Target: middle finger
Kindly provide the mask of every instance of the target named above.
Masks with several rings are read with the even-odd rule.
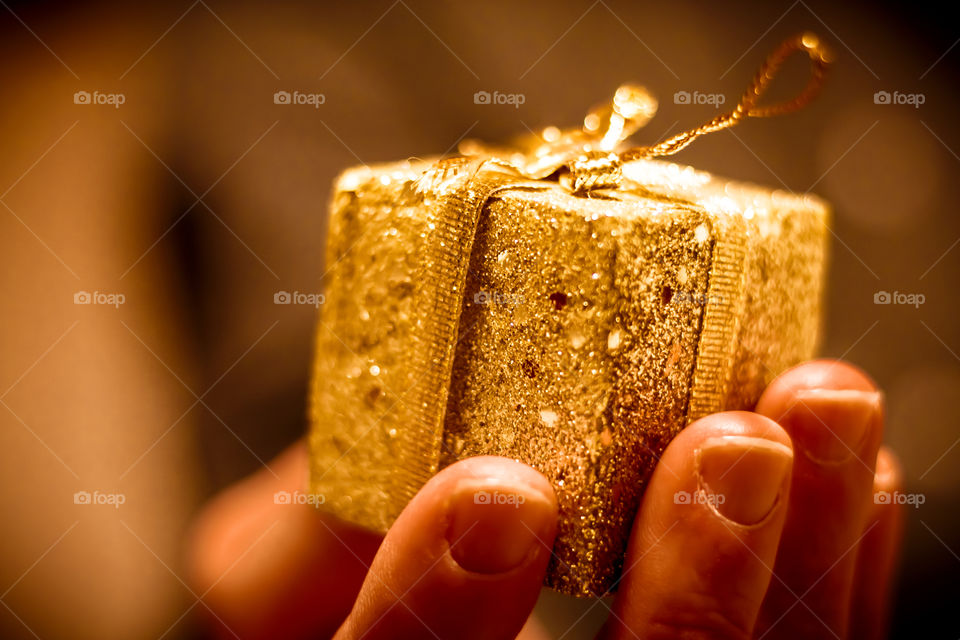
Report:
[[[881,396],[864,373],[847,364],[830,360],[801,364],[774,381],[761,398],[756,411],[778,422],[790,435],[796,450],[788,513],[771,583],[758,624],[758,637],[767,638],[846,638],[851,596],[858,547],[872,502],[872,488],[877,454],[882,436]]]

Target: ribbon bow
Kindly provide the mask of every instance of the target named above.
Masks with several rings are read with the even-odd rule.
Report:
[[[733,126],[746,117],[769,117],[793,112],[807,105],[820,91],[831,58],[815,34],[805,33],[786,40],[770,54],[758,71],[733,110],[719,115],[699,127],[683,132],[655,145],[620,149],[624,142],[655,115],[658,102],[646,89],[638,85],[626,84],[618,88],[611,103],[592,110],[586,117],[580,129],[561,130],[556,127],[547,127],[540,135],[530,134],[521,138],[511,147],[490,146],[475,140],[464,141],[459,147],[460,154],[469,158],[485,157],[488,164],[516,173],[528,179],[541,180],[554,175],[576,195],[587,196],[592,190],[618,188],[622,179],[622,168],[625,163],[644,158],[673,155],[702,135]],[[795,52],[806,53],[812,64],[811,76],[805,88],[793,99],[767,106],[758,106],[760,99],[784,61]]]

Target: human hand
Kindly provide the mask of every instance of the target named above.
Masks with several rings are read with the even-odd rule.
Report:
[[[651,478],[633,526],[623,574],[603,638],[881,638],[885,632],[888,594],[901,532],[898,505],[873,503],[873,492],[898,489],[900,470],[891,452],[880,446],[883,419],[880,395],[865,374],[842,362],[816,361],[792,369],[770,384],[754,412],[728,412],[709,416],[686,427],[667,448]],[[274,503],[276,491],[302,491],[306,481],[307,456],[302,442],[284,453],[272,466],[279,478],[264,470],[217,497],[201,516],[192,539],[190,563],[194,582],[213,623],[227,637],[441,638],[523,638],[546,637],[530,616],[549,559],[556,525],[556,501],[550,484],[538,472],[518,462],[493,456],[467,459],[441,471],[424,486],[383,539],[301,505]],[[478,491],[514,496],[505,504],[477,503]]]

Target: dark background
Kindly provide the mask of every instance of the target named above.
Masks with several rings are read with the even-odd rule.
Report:
[[[729,109],[765,55],[787,36],[810,29],[830,45],[836,60],[822,98],[801,112],[773,120],[754,120],[698,141],[675,160],[735,178],[822,196],[835,207],[823,354],[848,359],[866,369],[887,393],[888,440],[904,461],[908,490],[926,501],[909,512],[893,636],[958,638],[960,590],[960,432],[956,416],[960,382],[960,330],[956,289],[960,267],[958,84],[960,24],[935,3],[731,2],[422,2],[251,3],[202,0],[170,3],[0,2],[0,168],[0,231],[11,263],[0,283],[5,332],[0,441],[3,542],[0,550],[0,633],[5,637],[189,637],[197,633],[192,614],[177,618],[194,602],[180,581],[182,537],[192,514],[210,493],[253,471],[301,434],[315,309],[272,304],[276,290],[316,292],[321,274],[325,211],[331,181],[345,166],[444,153],[465,136],[494,140],[552,124],[569,127],[625,80],[643,83],[661,100],[659,115],[634,139],[647,143],[696,125],[714,115],[714,106],[674,104],[676,90],[724,94]],[[156,385],[173,385],[172,399],[115,414],[102,410],[137,393],[124,385],[123,355],[105,347],[117,334],[154,355]],[[117,488],[130,498],[116,513],[77,509],[68,495],[87,487]],[[126,292],[130,303],[115,314],[60,303],[78,289]],[[118,381],[91,388],[63,418],[46,408],[70,405],[77,372],[115,367]],[[787,96],[804,82],[805,63],[791,59],[770,97]],[[124,93],[120,109],[71,102],[76,90]],[[323,93],[321,108],[273,104],[277,90]],[[474,104],[477,90],[524,94],[521,107]],[[923,294],[921,306],[873,304],[878,291]],[[880,90],[924,96],[921,106],[875,104]],[[117,265],[84,267],[92,255],[120,253]],[[542,606],[561,619],[575,608],[550,597]],[[584,634],[597,624],[590,616],[579,625]]]

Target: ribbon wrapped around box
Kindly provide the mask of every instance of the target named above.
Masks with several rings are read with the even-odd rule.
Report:
[[[619,145],[652,116],[656,102],[640,87],[621,87],[611,105],[589,114],[581,131],[548,130],[507,150],[467,142],[458,157],[350,169],[337,180],[330,213],[324,302],[318,327],[310,409],[311,491],[324,496],[323,507],[344,519],[383,533],[430,476],[456,461],[475,455],[503,455],[533,466],[552,482],[559,501],[561,519],[546,583],[567,594],[600,596],[616,586],[629,533],[648,475],[668,442],[689,422],[716,411],[752,408],[769,381],[782,370],[813,355],[817,341],[828,212],[820,199],[727,181],[687,167],[652,159],[675,152],[703,133],[726,127],[745,117],[780,114],[803,106],[818,90],[827,59],[812,35],[787,41],[766,63],[734,111],[657,146],[618,152]],[[805,51],[815,63],[812,83],[795,100],[768,108],[755,104],[779,63],[793,51]]]

